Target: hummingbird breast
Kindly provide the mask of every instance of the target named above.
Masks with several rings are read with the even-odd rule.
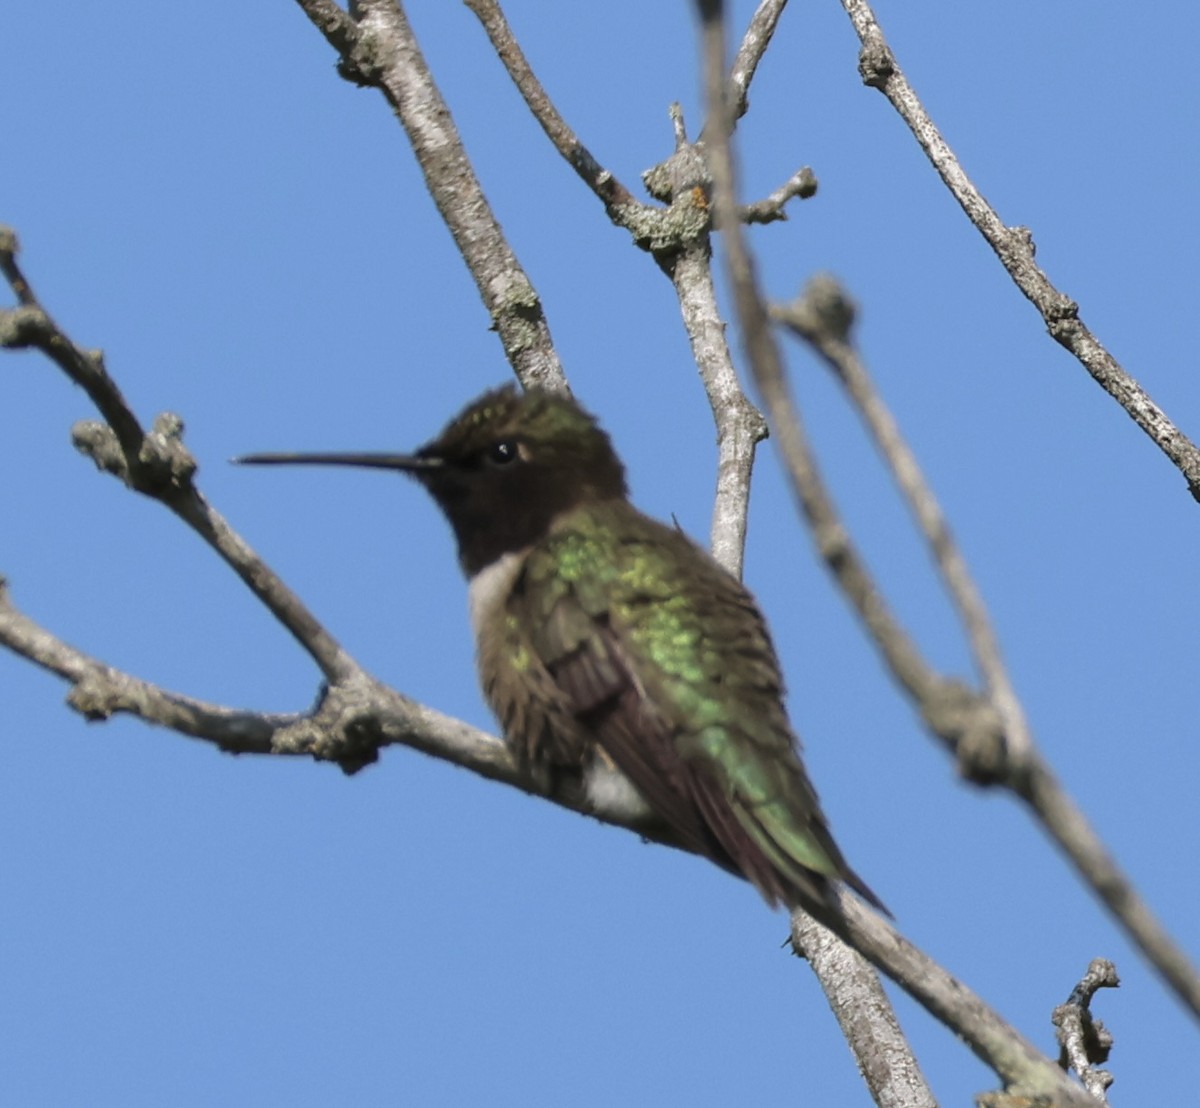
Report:
[[[510,747],[523,763],[569,770],[584,769],[591,760],[592,747],[569,702],[533,650],[519,616],[513,611],[515,599],[524,594],[523,575],[531,549],[508,552],[472,576],[469,586],[469,608],[477,645],[477,663],[484,695],[500,723]]]

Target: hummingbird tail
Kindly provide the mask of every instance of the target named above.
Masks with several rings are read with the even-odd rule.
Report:
[[[862,878],[849,866],[845,866],[841,876],[843,881],[857,894],[890,919],[894,919],[893,914]]]

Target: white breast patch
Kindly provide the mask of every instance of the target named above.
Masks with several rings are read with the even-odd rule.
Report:
[[[524,562],[528,550],[521,550],[507,553],[477,572],[470,580],[468,590],[470,617],[476,636],[480,635],[483,626],[495,612],[497,606],[503,604],[512,589],[513,583]]]

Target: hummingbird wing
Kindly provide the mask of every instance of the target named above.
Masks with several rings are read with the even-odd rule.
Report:
[[[770,903],[829,903],[829,879],[843,880],[886,912],[878,898],[848,865],[830,833],[818,799],[799,758],[798,745],[784,712],[782,678],[768,631],[749,593],[684,535],[645,516],[623,501],[574,513],[530,553],[510,604],[528,605],[519,622],[532,630],[532,648],[576,719],[655,811],[689,846],[750,880]]]

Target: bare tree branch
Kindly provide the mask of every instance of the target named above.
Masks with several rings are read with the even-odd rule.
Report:
[[[821,984],[831,1008],[853,1053],[866,1085],[880,1108],[935,1108],[936,1101],[907,1042],[878,976],[872,972],[861,954],[812,917],[797,911],[791,918],[791,943],[794,951],[808,961]]]
[[[786,205],[793,198],[808,199],[816,194],[818,186],[817,179],[810,167],[802,167],[781,186],[764,199],[747,205],[739,205],[740,218],[746,223],[767,223],[787,219]]]
[[[225,561],[316,662],[328,680],[334,681],[356,675],[358,667],[294,594],[194,488],[196,463],[182,443],[183,421],[168,412],[157,417],[150,432],[146,433],[106,371],[100,351],[86,351],[73,342],[43,309],[17,263],[18,241],[12,229],[0,227],[0,268],[19,297],[19,308],[0,310],[0,347],[39,349],[85,390],[107,422],[82,422],[73,429],[74,444],[103,470],[119,477],[129,487],[164,504],[193,528]]]
[[[604,204],[614,222],[621,226],[627,226],[622,208],[644,208],[612,172],[600,165],[563,118],[534,73],[515,38],[499,5],[495,0],[465,0],[466,5],[480,21],[495,51],[534,117],[556,149],[590,189]]]
[[[1037,749],[1006,668],[989,616],[935,497],[849,337],[855,311],[847,296],[830,277],[813,280],[803,295],[789,305],[772,307],[769,314],[806,340],[832,370],[863,417],[925,537],[960,618],[987,689],[982,697],[937,674],[895,623],[880,622],[876,641],[894,674],[913,697],[923,718],[956,758],[963,773],[979,784],[1002,785],[1019,796],[1160,974],[1194,1012],[1200,1012],[1200,980],[1184,952],[1154,916]],[[798,474],[807,491],[804,498],[822,504],[813,524],[818,544],[843,551],[830,565],[840,580],[851,563],[867,574],[856,553],[849,558],[838,544],[843,530],[814,466],[801,460]],[[847,592],[869,627],[871,609],[865,600],[877,591],[854,587],[856,578],[847,577]],[[978,723],[967,728],[944,708],[958,698]],[[989,733],[989,719],[997,729]]]
[[[554,106],[515,40],[496,0],[466,0],[468,6],[479,18],[500,59],[534,117],[562,157],[604,204],[611,222],[629,232],[638,246],[652,254],[666,269],[677,253],[708,233],[708,200],[701,189],[672,190],[665,184],[655,188],[654,177],[644,174],[644,180],[653,197],[669,202],[665,209],[637,201],[610,171],[600,166]]]
[[[0,226],[0,270],[16,295],[19,307],[6,312],[0,343],[11,348],[36,348],[41,350],[77,385],[85,391],[116,436],[131,487],[152,487],[160,480],[173,480],[171,472],[162,473],[153,468],[153,458],[143,459],[140,454],[145,438],[144,432],[113,380],[108,376],[101,351],[83,349],[65,339],[57,325],[40,303],[17,263],[19,243],[12,228]]]
[[[1101,1021],[1094,1019],[1090,1008],[1093,997],[1100,988],[1116,988],[1120,983],[1115,966],[1106,959],[1094,959],[1082,980],[1076,985],[1067,1001],[1055,1009],[1052,1018],[1057,1029],[1061,1051],[1060,1064],[1075,1070],[1086,1088],[1098,1104],[1107,1105],[1107,1090],[1113,1081],[1112,1073],[1096,1068],[1106,1062],[1113,1044],[1113,1038]]]
[[[273,733],[295,721],[296,716],[240,712],[173,694],[116,670],[57,639],[15,608],[6,582],[0,579],[0,644],[72,683],[68,703],[91,721],[105,720],[121,711],[185,734],[203,738],[230,752],[270,751]]]
[[[850,338],[855,312],[854,304],[831,276],[814,277],[801,296],[787,306],[771,306],[770,315],[805,339],[837,377],[864,420],[929,546],[964,628],[977,666],[985,681],[988,698],[1003,723],[1007,757],[1018,765],[1023,763],[1032,745],[1027,722],[1010,680],[987,610],[935,497],[895,421],[874,386]]]
[[[709,542],[714,555],[728,571],[741,578],[751,484],[757,444],[767,435],[766,421],[746,396],[735,371],[713,277],[711,244],[707,228],[659,261],[674,286],[684,325],[717,428],[718,436],[718,478]],[[701,149],[689,142],[680,105],[670,105],[675,142],[674,154],[644,175],[653,192],[668,201],[683,195],[707,197],[711,182]]]
[[[448,108],[430,72],[401,5],[393,0],[359,0],[354,6],[358,21],[327,0],[296,0],[304,12],[341,56],[344,76],[382,90],[406,132],[435,203],[469,269],[517,377],[522,383],[557,389],[566,387],[565,376],[553,347],[538,295],[508,244],[469,161]]]
[[[745,395],[734,369],[714,286],[710,251],[699,246],[679,253],[670,275],[676,290],[685,328],[712,410],[718,433],[718,474],[710,534],[710,544],[714,557],[730,572],[740,578],[742,573],[751,482],[757,444],[766,436],[766,421]]]
[[[1019,289],[1039,311],[1051,336],[1078,359],[1097,383],[1111,395],[1182,473],[1194,498],[1200,500],[1200,450],[1171,420],[1080,320],[1078,304],[1056,289],[1035,262],[1034,242],[1028,228],[1007,226],[974,186],[902,72],[867,0],[841,0],[862,44],[859,67],[864,83],[882,92],[908,126],[948,189],[997,255]]]
[[[749,88],[758,66],[771,41],[787,0],[761,0],[752,18],[733,62],[730,79],[734,92],[733,116],[736,121],[746,114],[749,106]]]

